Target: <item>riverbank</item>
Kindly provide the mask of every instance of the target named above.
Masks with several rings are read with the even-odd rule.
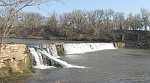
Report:
[[[0,78],[4,79],[2,78],[13,77],[11,76],[15,77],[19,75],[24,75],[30,73],[31,73],[32,69],[32,65],[31,56],[29,56],[30,54],[27,49],[26,45],[22,44],[1,44],[0,53]]]

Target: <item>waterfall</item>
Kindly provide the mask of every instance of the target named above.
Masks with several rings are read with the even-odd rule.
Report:
[[[48,57],[51,61],[51,63],[57,63],[63,67],[64,68],[85,68],[87,67],[80,66],[72,65],[60,59],[59,58],[61,57],[58,58],[57,50],[55,45],[50,45],[50,47],[42,48],[38,48],[38,46],[35,46],[29,47],[30,52],[32,55],[32,57],[33,55],[36,62],[36,66],[33,67],[35,68],[42,69],[55,68],[57,67],[53,67],[56,65],[52,65],[50,66],[46,65],[43,63],[43,59],[42,56],[44,56]]]
[[[49,66],[47,66],[43,64],[43,61],[41,53],[35,50],[37,49],[34,48],[29,48],[31,54],[33,55],[36,62],[36,66],[33,67],[35,68],[42,69],[53,68],[55,67]]]
[[[114,43],[66,43],[68,44],[64,44],[64,47],[66,54],[79,54],[84,53],[97,51],[109,49],[116,49],[113,44]]]
[[[40,50],[41,53],[47,56],[51,59],[63,66],[65,68],[85,68],[87,67],[80,66],[72,65],[64,61],[59,59],[54,56],[52,56],[44,50]]]
[[[30,53],[31,51],[32,56],[34,56],[36,63],[36,64],[35,68],[42,69],[53,68],[51,67],[55,68],[54,65],[55,67],[57,63],[58,64],[65,68],[85,68],[87,67],[73,65],[68,63],[67,62],[60,59],[58,58],[60,58],[57,53],[57,49],[55,44],[51,44],[48,46],[42,46],[44,47],[40,46],[32,45],[33,46],[29,47]],[[68,43],[64,44],[64,47],[66,54],[79,54],[84,53],[97,51],[101,50],[112,49],[116,49],[113,44],[114,43]],[[45,57],[47,61],[48,59],[47,63],[48,62],[47,64],[44,63],[45,59]],[[50,62],[51,65],[49,67],[49,60]]]
[[[40,57],[42,56],[39,56],[35,49],[36,48],[29,48],[30,51],[33,56],[34,54],[34,57],[36,61],[36,65],[42,65],[41,62]]]

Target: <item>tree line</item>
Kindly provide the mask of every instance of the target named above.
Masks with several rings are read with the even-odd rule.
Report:
[[[56,2],[58,0],[0,0],[0,47],[1,49],[1,44],[4,44],[5,42],[3,40],[4,37],[7,37],[11,35],[16,30],[19,23],[18,24],[19,20],[19,16],[21,15],[19,15],[21,11],[25,8],[29,6],[33,6],[43,4],[47,2],[54,1]]]
[[[55,38],[63,38],[67,40],[94,40],[109,41],[113,40],[113,36],[112,31],[115,30],[142,30],[146,31],[149,29],[150,25],[150,13],[149,11],[145,9],[141,9],[140,12],[135,14],[131,13],[128,15],[127,15],[122,12],[115,12],[114,10],[110,9],[105,9],[107,10],[101,9],[97,10],[90,11],[80,10],[75,10],[71,12],[59,15],[55,13],[52,14],[47,17],[45,16],[40,15],[39,13],[25,12],[20,12],[18,16],[14,23],[13,27],[15,27],[15,29],[11,32],[9,36],[14,37],[34,37],[32,38],[39,37],[48,39]],[[0,23],[5,21],[2,20],[6,17],[0,17]],[[0,27],[2,27],[1,24]]]

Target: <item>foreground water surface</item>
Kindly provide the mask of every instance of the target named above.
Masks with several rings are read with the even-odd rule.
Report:
[[[84,54],[68,55],[65,57],[63,59],[72,64],[84,66],[88,67],[89,68],[81,69],[76,69],[72,68],[68,69],[60,68],[55,69],[39,70],[35,70],[35,74],[34,72],[33,75],[25,78],[23,78],[16,80],[11,80],[7,82],[2,82],[5,83],[150,83],[150,51],[148,50],[127,49],[126,49],[118,49],[114,50],[108,50],[100,51],[89,53]]]

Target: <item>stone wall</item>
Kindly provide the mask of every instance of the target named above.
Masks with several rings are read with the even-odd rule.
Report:
[[[29,57],[31,57],[27,55],[29,54],[27,50],[26,45],[22,44],[4,44],[6,45],[1,45],[0,60],[0,76],[8,76],[9,74],[16,73],[23,73],[29,71],[30,71],[31,63],[29,62],[31,62]]]

